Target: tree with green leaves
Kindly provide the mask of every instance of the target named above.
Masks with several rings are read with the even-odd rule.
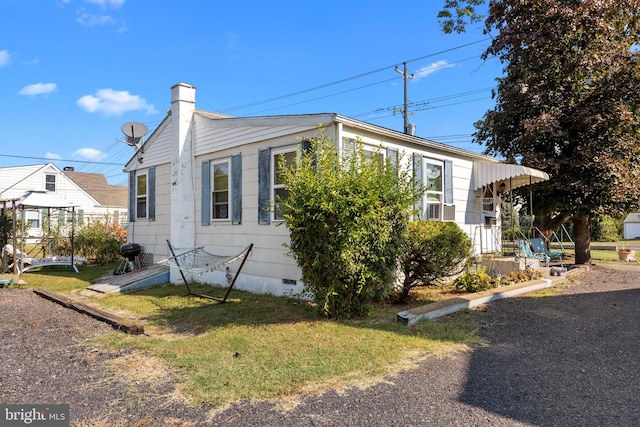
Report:
[[[640,0],[490,0],[484,32],[492,35],[492,41],[482,58],[497,57],[505,66],[494,93],[496,105],[476,124],[475,141],[486,146],[485,153],[519,160],[521,164],[546,171],[551,179],[534,187],[536,226],[549,233],[568,219],[573,218],[574,239],[576,244],[576,264],[590,261],[591,219],[596,214],[620,215],[638,207],[640,196],[640,39]],[[478,19],[477,6],[485,1],[473,0],[447,1],[440,15],[445,32],[465,32],[465,24]]]
[[[414,185],[407,171],[402,170],[388,158],[384,160],[382,154],[366,152],[358,142],[346,160],[339,155],[336,145],[324,134],[303,143],[304,148],[299,148],[297,165],[288,168],[283,162],[283,180],[287,189],[287,197],[276,200],[290,234],[290,252],[300,267],[305,288],[317,302],[319,310],[328,317],[343,318],[359,317],[368,313],[372,303],[392,293],[398,257],[403,247],[407,227],[413,205],[421,194]]]

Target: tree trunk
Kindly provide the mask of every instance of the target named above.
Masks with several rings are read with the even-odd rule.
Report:
[[[566,214],[558,214],[554,216],[548,215],[541,217],[536,216],[534,222],[534,227],[540,230],[544,237],[546,242],[550,242],[552,236],[554,232],[570,218],[570,216]]]
[[[589,262],[591,258],[590,249],[591,227],[591,217],[588,215],[577,215],[573,217],[573,231],[575,246],[575,264],[584,264]]]

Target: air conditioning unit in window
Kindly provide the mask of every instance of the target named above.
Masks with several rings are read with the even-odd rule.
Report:
[[[444,205],[443,208],[443,221],[455,221],[455,205]]]

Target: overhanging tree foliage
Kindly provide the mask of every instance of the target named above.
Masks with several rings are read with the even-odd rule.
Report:
[[[367,314],[373,301],[383,298],[392,290],[398,255],[403,246],[405,232],[413,204],[421,194],[414,187],[407,172],[403,172],[389,159],[383,162],[381,153],[366,153],[358,143],[346,162],[342,159],[332,141],[323,135],[310,140],[309,150],[299,150],[299,160],[296,167],[285,172],[283,178],[288,194],[286,198],[277,201],[290,234],[289,250],[299,265],[306,288],[315,299],[321,312],[329,317],[353,317]]]
[[[475,141],[486,145],[486,153],[520,160],[521,164],[547,171],[551,180],[534,186],[536,226],[551,231],[572,216],[574,221],[574,239],[576,243],[576,263],[585,263],[591,258],[589,252],[591,219],[594,214],[618,215],[637,208],[640,197],[640,58],[638,50],[639,37],[640,0],[490,0],[484,33],[493,33],[492,43],[482,57],[496,56],[505,66],[494,94],[497,103],[476,125]],[[450,27],[455,31],[464,31],[464,19],[468,14],[458,12],[456,16],[460,22]],[[455,2],[458,9],[464,4],[475,12],[478,0],[462,0]],[[450,14],[441,16],[450,21],[455,18]]]

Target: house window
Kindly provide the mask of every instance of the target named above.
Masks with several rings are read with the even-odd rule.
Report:
[[[425,182],[426,190],[424,198],[425,198],[425,205],[424,218],[428,220],[442,220],[443,190],[443,163],[426,159],[425,163]]]
[[[136,176],[136,218],[147,218],[147,196],[148,192],[147,183],[147,174],[140,174]]]
[[[272,165],[273,169],[272,178],[273,176],[272,189],[273,193],[271,198],[274,202],[274,220],[285,220],[279,207],[279,200],[285,200],[288,196],[288,191],[284,183],[283,176],[285,171],[295,167],[297,160],[297,152],[294,150],[274,152]]]
[[[376,163],[383,167],[384,164],[384,157],[383,153],[379,150],[373,150],[365,146],[363,149],[365,160],[365,161],[370,162]]]
[[[28,222],[29,227],[33,229],[36,228],[40,228],[40,223],[39,219],[29,219]]]
[[[230,176],[229,171],[230,169],[228,160],[223,162],[212,163],[212,215],[213,219],[229,219],[230,187]]]
[[[52,174],[46,174],[45,177],[45,189],[48,191],[55,192],[56,190],[56,175]]]

